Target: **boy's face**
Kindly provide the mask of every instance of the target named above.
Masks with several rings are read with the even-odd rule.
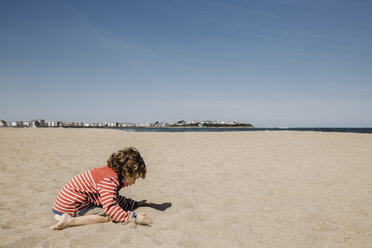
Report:
[[[135,184],[136,179],[140,178],[137,176],[139,175],[135,176],[131,177],[133,176],[127,176],[123,173],[122,175],[124,178],[127,185],[128,186],[134,184]]]
[[[128,186],[134,184],[135,184],[136,178],[130,177],[126,177],[125,180]]]

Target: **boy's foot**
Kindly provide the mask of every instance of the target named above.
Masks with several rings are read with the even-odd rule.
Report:
[[[60,221],[62,217],[62,215],[55,214],[54,219],[58,221]]]
[[[65,228],[69,227],[69,222],[74,218],[69,215],[70,214],[64,213],[60,218],[59,222],[56,225],[50,226],[50,230],[61,230]]]

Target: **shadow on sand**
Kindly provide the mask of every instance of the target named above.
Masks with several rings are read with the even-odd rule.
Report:
[[[172,203],[168,202],[164,202],[166,203],[159,204],[153,203],[149,203],[152,205],[150,206],[140,206],[143,207],[148,207],[153,208],[160,211],[165,211],[166,209],[171,207],[172,205]]]
[[[153,203],[152,202],[151,207],[157,210],[161,211],[165,211],[166,209],[171,207],[172,205],[172,203],[168,202],[160,204]]]

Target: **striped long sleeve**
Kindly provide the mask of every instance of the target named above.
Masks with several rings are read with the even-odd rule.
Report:
[[[133,211],[139,203],[129,198],[126,198],[118,193],[121,188],[126,186],[125,180],[118,177],[114,170],[106,165],[83,173],[73,178],[62,188],[58,194],[52,210],[54,213],[62,215],[62,214],[67,213],[72,216],[76,216],[83,212],[88,210],[93,205],[102,206],[107,215],[115,222],[125,222],[136,216]]]
[[[73,178],[62,188],[58,194],[55,202],[53,208],[53,212],[57,214],[67,213],[72,216],[89,207],[93,204],[96,205],[101,205],[98,193],[95,189],[95,183],[89,170]]]
[[[102,206],[107,215],[115,222],[125,222],[129,220],[134,217],[134,212],[130,211],[124,211],[122,207],[119,204],[119,202],[123,204],[132,204],[134,207],[135,201],[130,199],[132,202],[124,200],[127,199],[122,197],[117,194],[117,191],[120,185],[118,181],[111,177],[105,177],[97,184],[97,188],[99,193],[101,197]]]

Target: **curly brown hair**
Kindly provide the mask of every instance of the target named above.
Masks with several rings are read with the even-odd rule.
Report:
[[[127,147],[115,153],[113,153],[107,161],[108,167],[113,168],[119,176],[123,175],[127,177],[136,178],[145,178],[146,172],[146,166],[144,161],[139,152],[136,148],[132,147]]]

